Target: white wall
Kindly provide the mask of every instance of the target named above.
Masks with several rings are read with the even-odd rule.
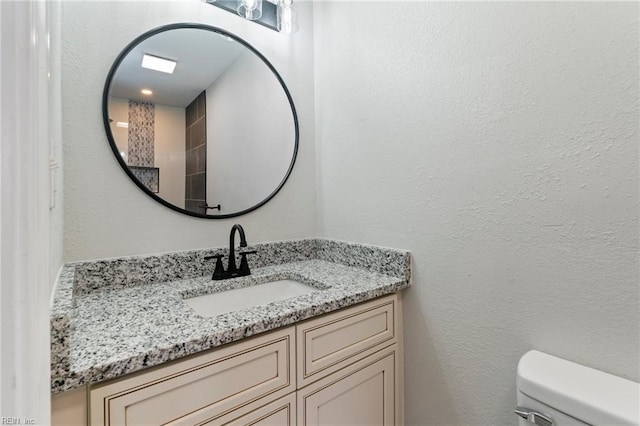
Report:
[[[129,100],[124,98],[111,97],[109,103],[109,118],[112,120],[110,124],[114,141],[120,153],[124,153],[123,157],[127,162],[128,144],[128,128],[122,127],[118,127],[116,123],[121,122],[128,123]]]
[[[154,131],[155,139],[154,165],[160,169],[159,176],[159,191],[158,196],[176,206],[184,208],[185,200],[186,153],[185,148],[185,108],[155,104],[155,127]]]
[[[638,195],[638,3],[563,3],[315,2],[316,135],[319,167],[319,225],[322,236],[409,249],[413,252],[414,282],[406,297],[406,412],[408,425],[514,424],[516,363],[521,355],[534,348],[635,380],[639,380]]]
[[[209,205],[221,204],[220,213],[226,214],[245,210],[264,200],[282,181],[290,165],[295,145],[294,123],[290,105],[282,87],[267,65],[252,52],[247,50],[238,57],[215,81],[206,91],[207,109],[207,201]]]
[[[244,20],[218,8],[194,0],[189,2],[63,2],[63,27],[62,42],[65,47],[62,58],[63,88],[63,121],[65,184],[65,261],[226,245],[232,223],[243,223],[249,240],[253,242],[312,236],[316,234],[315,187],[314,112],[313,94],[312,5],[300,2],[298,10],[300,29],[294,36],[283,35]],[[133,185],[117,163],[109,148],[102,124],[101,99],[106,76],[115,58],[130,41],[144,32],[157,26],[178,22],[199,22],[221,27],[245,39],[266,56],[279,71],[290,89],[299,114],[301,143],[297,162],[289,181],[278,195],[266,205],[248,215],[229,220],[211,220],[194,218],[180,214],[158,204]]]
[[[52,109],[59,105],[59,77],[57,65],[59,61],[59,22],[56,4],[41,2],[0,2],[0,265],[0,415],[3,423],[19,418],[24,424],[26,418],[34,424],[47,425],[50,419],[49,298],[54,276],[60,265],[61,245],[60,210],[52,203],[60,197],[51,191],[59,188],[53,177],[56,159],[60,159],[58,115]]]

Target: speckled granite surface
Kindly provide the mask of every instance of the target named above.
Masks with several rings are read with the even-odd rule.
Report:
[[[408,286],[410,281],[410,254],[406,251],[321,239],[291,241],[257,244],[250,247],[259,251],[250,258],[251,276],[219,281],[209,279],[214,264],[204,261],[202,257],[217,253],[226,253],[225,249],[204,250],[66,264],[58,281],[51,314],[52,376],[52,392],[58,392],[116,377],[306,319],[397,291]],[[314,286],[317,290],[302,296],[212,317],[201,317],[183,302],[185,298],[269,282],[279,279],[292,279]]]

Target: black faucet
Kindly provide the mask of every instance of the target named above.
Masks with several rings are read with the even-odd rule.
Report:
[[[240,235],[240,247],[247,247],[247,244],[244,230],[242,226],[238,224],[232,226],[230,233],[229,259],[227,269],[225,272],[221,259],[225,256],[220,254],[212,256],[208,256],[204,258],[205,260],[216,259],[216,264],[214,272],[212,276],[212,280],[219,280],[249,275],[251,274],[246,257],[249,254],[255,254],[257,251],[241,251],[240,268],[236,267],[235,250],[235,234],[237,230]]]
[[[229,239],[230,243],[229,248],[229,259],[228,264],[227,273],[233,273],[237,272],[235,261],[235,231],[238,231],[240,235],[240,247],[247,247],[246,239],[243,227],[238,224],[234,224],[231,229]]]

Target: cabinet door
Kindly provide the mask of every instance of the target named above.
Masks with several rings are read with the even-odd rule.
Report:
[[[377,353],[372,355],[298,391],[298,426],[377,425],[391,426],[396,424],[397,407],[396,388],[396,353],[397,345],[393,345]]]
[[[202,426],[291,426],[295,425],[296,419],[296,396],[295,392],[286,396],[238,417],[238,412],[232,412],[224,416],[203,424]]]

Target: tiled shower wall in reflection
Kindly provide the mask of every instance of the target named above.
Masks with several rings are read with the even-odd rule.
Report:
[[[129,166],[129,169],[138,180],[153,193],[159,193],[159,168],[151,167],[147,167]]]
[[[204,90],[186,109],[186,170],[185,193],[185,209],[197,213],[205,214],[207,210],[200,207],[206,204],[206,166],[207,150],[206,127],[206,94]]]
[[[131,166],[148,167],[154,167],[155,115],[155,105],[151,103],[129,100],[128,117],[128,163]]]

